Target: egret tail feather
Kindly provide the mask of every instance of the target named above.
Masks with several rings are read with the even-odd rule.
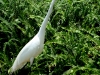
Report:
[[[8,74],[11,75],[12,73],[12,67],[8,70]]]

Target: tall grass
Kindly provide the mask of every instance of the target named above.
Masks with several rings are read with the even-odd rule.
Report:
[[[28,75],[33,75],[33,74],[37,75],[41,74],[48,75],[76,75],[80,74],[82,75],[95,74],[99,75],[100,73],[100,1],[98,0],[57,0],[55,4],[54,9],[47,26],[46,29],[45,43],[43,52],[39,56],[35,58],[33,65],[30,67],[29,63],[22,69],[14,73],[14,75],[23,75],[21,74]],[[42,22],[46,14],[50,4],[51,0],[0,0],[0,75],[6,75],[8,70],[12,65],[17,55],[24,45],[37,33]]]

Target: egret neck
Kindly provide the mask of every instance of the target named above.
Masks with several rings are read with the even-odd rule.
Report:
[[[53,7],[55,0],[52,0],[50,7],[46,16],[44,19],[44,21],[43,21],[38,33],[38,37],[39,35],[42,40],[40,40],[44,42],[45,31],[47,23],[48,23],[48,19],[49,19],[51,12],[52,14]]]

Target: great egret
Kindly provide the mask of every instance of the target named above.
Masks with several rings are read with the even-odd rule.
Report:
[[[38,33],[33,37],[34,38],[30,40],[22,49],[19,53],[12,66],[8,71],[9,75],[10,74],[14,72],[19,69],[20,69],[28,62],[30,62],[30,65],[32,65],[34,58],[42,52],[44,45],[45,30],[47,23],[51,13],[52,13],[53,8],[55,0],[52,0],[52,1],[49,8],[48,12],[45,18],[44,17],[44,21],[43,21]]]

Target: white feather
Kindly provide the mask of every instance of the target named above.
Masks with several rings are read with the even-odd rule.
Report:
[[[52,0],[50,7],[46,16],[43,22],[42,23],[42,24],[39,31],[34,37],[34,38],[27,43],[22,49],[17,56],[12,66],[8,71],[8,73],[11,73],[17,70],[22,68],[27,62],[30,62],[30,65],[32,65],[32,63],[35,57],[41,53],[43,49],[44,45],[45,30],[47,23],[51,13],[52,13],[53,7],[55,0]]]

